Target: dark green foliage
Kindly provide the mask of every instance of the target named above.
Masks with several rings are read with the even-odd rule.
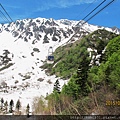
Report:
[[[9,112],[12,113],[13,111],[14,101],[11,99],[10,103],[10,107]]]
[[[14,106],[14,101],[12,99],[10,102],[10,106]]]
[[[57,91],[55,92],[60,93],[60,87],[59,80],[57,79],[54,85],[53,92]]]
[[[4,99],[2,97],[1,99],[1,103],[4,103]]]
[[[96,86],[100,85],[100,83],[109,85],[113,90],[114,88],[114,92],[117,91],[115,92],[120,92],[120,36],[116,37],[110,41],[106,47],[106,49],[104,55],[104,61],[102,61],[101,65],[99,67],[95,66],[91,68],[89,74],[88,78],[92,83],[93,85],[96,84]]]
[[[78,71],[77,69],[77,74],[75,74],[73,75],[68,83],[68,85],[64,85],[62,92],[73,97],[75,99],[76,99],[80,96],[82,95],[84,96],[88,94],[89,92],[89,86],[87,80],[88,73],[89,67],[90,62],[89,55],[85,47],[82,47],[81,50],[81,58],[83,59],[80,59],[79,64]]]
[[[74,52],[76,52],[76,54],[79,56],[76,56],[77,58],[77,64],[76,68],[77,66],[78,70],[76,70],[77,73],[73,75],[68,83],[68,85],[64,85],[62,92],[63,93],[64,93],[71,96],[75,99],[76,99],[80,96],[83,95],[87,95],[89,90],[89,89],[87,81],[87,76],[89,68],[90,61],[89,54],[87,50],[87,47],[86,48],[85,43],[87,46],[86,42],[86,40],[82,40],[84,41],[81,41],[79,45],[77,45]],[[75,61],[76,64],[76,58],[74,57],[72,57],[73,55],[71,57],[71,58],[75,58],[74,62]],[[78,55],[76,51],[78,51],[79,49]],[[75,57],[75,53],[74,55]]]
[[[29,117],[29,114],[30,110],[29,112],[30,108],[29,104],[27,104],[26,111],[27,117]]]
[[[105,57],[108,58],[113,54],[113,53],[118,51],[119,49],[120,51],[120,36],[119,36],[117,37],[116,37],[108,43],[107,48],[106,46]],[[106,60],[107,60],[107,59],[106,58]]]
[[[16,104],[16,108],[19,112],[19,110],[21,106],[21,103],[19,99]]]
[[[80,61],[81,64],[79,65],[77,75],[72,76],[72,77],[66,86],[65,84],[62,90],[62,94],[70,95],[74,98],[78,98],[77,99],[80,103],[78,107],[79,112],[85,114],[84,109],[85,111],[84,106],[88,107],[86,108],[95,109],[91,106],[97,106],[102,105],[102,107],[100,107],[104,109],[104,111],[98,111],[104,114],[108,113],[109,114],[108,110],[103,103],[107,97],[112,96],[112,94],[111,93],[107,93],[104,97],[102,97],[104,93],[108,91],[109,92],[112,90],[115,95],[114,98],[116,97],[116,99],[119,93],[120,95],[120,36],[116,37],[117,35],[110,33],[108,35],[106,33],[106,31],[104,31],[105,33],[102,39],[101,42],[99,39],[97,44],[93,43],[96,39],[89,41],[90,42],[89,45],[97,50],[99,54],[102,54],[102,50],[106,47],[105,54],[104,54],[101,56],[105,59],[101,59],[101,65],[99,66],[95,66],[95,65],[90,68],[89,65],[89,57],[88,59],[87,54],[81,59],[84,61]],[[79,100],[80,94],[88,96],[90,91],[92,96],[90,96],[87,98],[91,101],[92,99],[92,103],[91,103],[88,101],[87,101],[85,106],[85,103],[84,102],[81,106],[81,102],[83,102]],[[118,109],[112,109],[116,111],[115,113],[119,113],[116,110]],[[81,47],[81,50],[82,48],[85,54],[84,48]],[[99,94],[100,90],[103,93]],[[111,38],[113,38],[109,41],[107,41]],[[108,99],[113,99],[113,97],[112,97]],[[108,36],[106,38],[105,34],[107,35]],[[84,97],[80,99],[83,100],[84,98]],[[109,110],[112,110],[110,107]],[[106,88],[107,86],[107,90]]]
[[[119,51],[113,53],[108,59],[105,63],[101,64],[101,65],[98,72],[99,79],[101,79],[101,80],[106,82],[106,84],[110,85],[110,86],[120,92],[120,50],[117,50]]]
[[[6,113],[7,113],[8,108],[8,104],[7,100],[4,104]]]
[[[1,98],[1,111],[3,108],[4,99],[2,98]]]
[[[8,106],[8,102],[6,101],[4,104],[4,106]]]
[[[93,85],[95,90],[95,85],[100,83],[101,81],[101,79],[99,79],[98,74],[98,66],[95,66],[93,67],[89,70],[88,77],[87,79],[91,88],[92,91],[93,89]]]
[[[62,94],[63,94],[73,97],[73,99],[77,99],[78,98],[80,89],[78,84],[75,83],[77,79],[78,79],[77,74],[74,74],[71,78],[67,85],[64,85],[62,89]]]
[[[88,95],[89,91],[89,87],[87,79],[88,75],[87,71],[88,73],[88,69],[85,68],[87,67],[82,67],[86,64],[82,65],[80,65],[78,70],[77,75],[78,79],[76,80],[76,84],[80,85],[79,86],[79,90],[80,88],[79,93],[82,93],[80,94],[85,96]]]
[[[86,54],[87,50],[87,47],[85,46],[86,42],[86,40],[82,40],[84,41],[81,41],[79,45],[77,44],[78,45],[73,45],[73,46],[72,48],[70,44],[67,49],[67,46],[66,48],[64,47],[62,51],[67,51],[63,53],[62,52],[63,56],[59,55],[62,57],[58,58],[55,56],[55,58],[56,58],[58,62],[56,66],[53,68],[52,69],[52,75],[54,72],[57,76],[61,76],[66,79],[70,78],[75,72],[78,67],[80,63],[85,57],[87,53]],[[60,59],[62,60],[59,60]]]

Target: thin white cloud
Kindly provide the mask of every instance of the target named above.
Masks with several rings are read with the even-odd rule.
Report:
[[[59,8],[66,8],[71,6],[78,5],[86,3],[89,4],[87,3],[91,3],[96,0],[44,0],[43,2],[39,2],[38,6],[39,5],[35,10],[36,11],[42,11],[47,10],[51,8],[56,8],[54,7]]]
[[[28,17],[32,15],[36,12],[39,12],[47,10],[54,8],[66,8],[76,5],[92,3],[92,2],[96,0],[25,0],[27,1],[22,0],[16,3],[12,2],[10,3],[13,3],[8,5],[7,3],[5,7],[7,8],[8,12],[11,11],[18,11],[17,18],[24,18],[28,16]],[[12,17],[15,19],[16,19],[16,17]],[[23,13],[25,14],[22,14]]]
[[[20,6],[12,5],[6,5],[5,7],[12,9],[10,8],[15,9],[20,9]]]

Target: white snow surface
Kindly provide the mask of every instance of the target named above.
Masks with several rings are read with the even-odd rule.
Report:
[[[14,56],[11,62],[14,63],[12,66],[7,69],[0,71],[0,75],[1,81],[5,81],[10,88],[9,87],[8,93],[0,92],[0,98],[4,97],[4,101],[8,100],[8,104],[12,98],[14,101],[15,106],[18,99],[22,102],[21,103],[24,110],[29,102],[31,110],[32,112],[32,105],[34,97],[40,97],[41,95],[46,96],[46,93],[50,94],[53,90],[53,87],[56,80],[59,79],[60,84],[61,88],[67,81],[65,81],[59,78],[55,78],[57,77],[55,75],[51,76],[47,76],[43,70],[39,67],[43,64],[41,61],[41,60],[45,60],[47,56],[49,47],[52,46],[54,46],[53,50],[54,50],[64,42],[59,43],[53,42],[52,41],[48,44],[42,44],[42,42],[38,42],[37,44],[33,45],[32,44],[28,42],[24,42],[22,39],[18,39],[16,42],[15,39],[12,35],[12,34],[6,31],[2,31],[4,32],[0,33],[0,55],[2,55],[4,49],[5,50],[10,50],[8,51],[14,55]],[[39,53],[35,52],[33,57],[31,54],[33,50],[33,48],[39,48],[40,52]],[[26,75],[30,75],[32,77],[29,79],[23,80],[22,81],[23,77],[21,77]],[[39,77],[43,79],[43,81],[38,81]],[[23,86],[27,85],[25,84],[30,85],[26,88],[22,87]],[[50,84],[47,82],[48,80],[52,82],[52,84]],[[15,81],[18,80],[18,83],[15,84]],[[14,87],[17,86],[17,88],[11,88]],[[21,57],[24,56],[25,56],[25,58]]]

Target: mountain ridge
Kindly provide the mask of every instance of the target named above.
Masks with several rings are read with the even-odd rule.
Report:
[[[41,18],[38,18],[34,19],[29,19],[17,20],[17,21],[10,24],[4,26],[3,29],[4,30],[11,32],[16,39],[21,38],[25,40],[23,41],[27,41],[26,42],[31,39],[31,40],[34,39],[33,43],[34,45],[35,41],[43,40],[43,43],[48,43],[51,41],[49,40],[56,41],[60,41],[66,38],[69,38],[72,33],[73,35],[74,36],[70,39],[75,40],[77,36],[77,38],[92,32],[98,29],[105,29],[112,32],[119,34],[120,34],[120,30],[119,29],[114,27],[114,28],[103,27],[95,25],[93,25],[86,23],[83,26],[82,24],[83,20],[82,22],[64,19],[59,20],[55,20],[51,18],[49,19]]]

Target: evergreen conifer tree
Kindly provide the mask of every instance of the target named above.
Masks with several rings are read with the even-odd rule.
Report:
[[[16,108],[18,112],[19,111],[21,106],[21,103],[19,99],[16,104]]]
[[[10,107],[9,112],[12,113],[13,111],[14,101],[11,99],[10,103]]]
[[[80,85],[79,86],[79,93],[81,93],[83,95],[87,95],[89,90],[88,89],[88,85],[87,87],[88,81],[87,80],[89,67],[90,61],[89,57],[87,56],[89,56],[88,52],[84,52],[86,53],[83,55],[82,54],[82,59],[79,64],[78,70],[77,71],[77,75],[76,84]]]
[[[1,111],[3,108],[4,99],[2,98],[1,98]]]
[[[26,108],[26,113],[28,118],[29,116],[29,112],[30,108],[29,103]]]
[[[57,79],[54,85],[53,92],[56,91],[58,93],[60,93],[60,87],[59,80]]]
[[[6,113],[7,113],[8,108],[8,104],[7,100],[4,104]]]

